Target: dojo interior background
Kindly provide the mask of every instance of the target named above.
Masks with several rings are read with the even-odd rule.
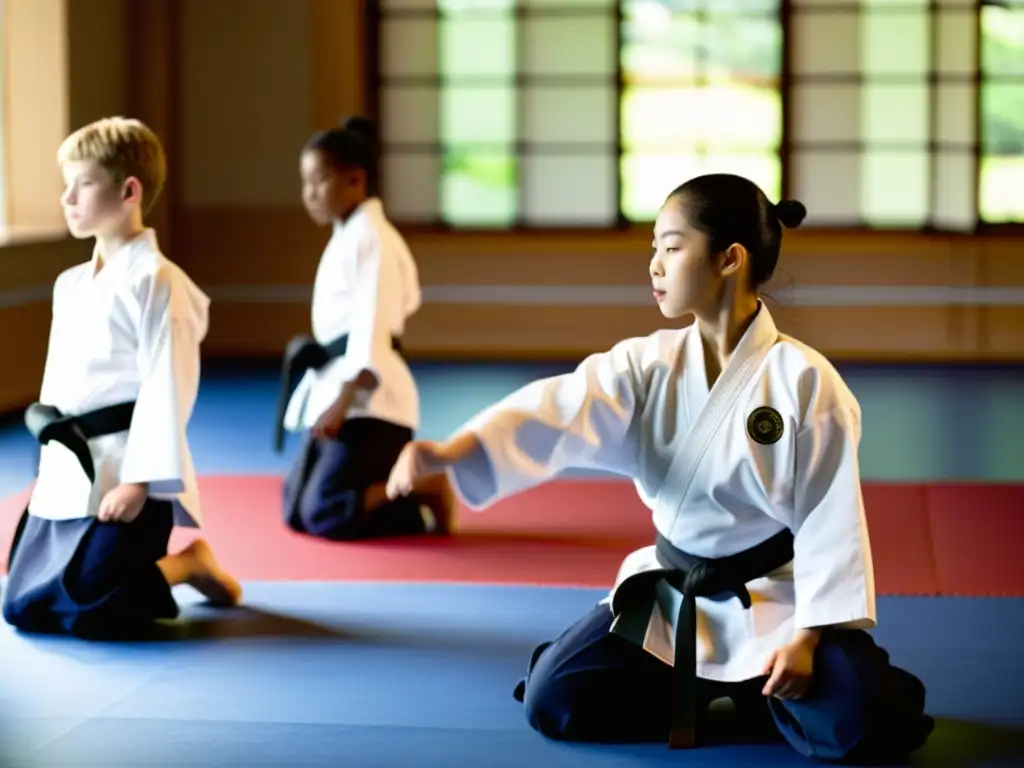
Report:
[[[994,221],[1021,219],[1024,66],[1019,55],[998,71],[981,71],[974,3],[789,3],[788,34],[705,11],[709,58],[749,44],[755,58],[737,73],[708,58],[718,80],[734,76],[745,80],[675,97],[658,94],[685,81],[697,54],[684,50],[673,63],[656,52],[632,56],[642,93],[622,120],[615,99],[615,4],[598,2],[525,2],[548,16],[462,24],[451,50],[498,49],[503,26],[518,30],[518,45],[487,60],[454,61],[445,77],[460,112],[440,109],[436,73],[425,70],[438,35],[429,17],[392,17],[383,52],[368,37],[367,6],[358,0],[146,0],[5,0],[4,194],[8,226],[36,231],[30,243],[15,235],[0,259],[3,293],[3,353],[20,362],[0,381],[0,407],[17,408],[35,397],[44,353],[49,284],[60,269],[88,255],[88,245],[63,240],[53,148],[69,128],[111,113],[137,114],[161,133],[173,163],[166,195],[154,219],[166,248],[215,298],[208,356],[276,355],[289,335],[308,327],[308,290],[326,233],[309,225],[298,200],[297,154],[308,135],[350,113],[383,110],[384,134],[392,145],[384,197],[420,223],[406,228],[430,299],[409,330],[408,349],[416,358],[575,358],[660,322],[644,288],[649,225],[613,229],[617,128],[630,125],[631,154],[691,155],[708,136],[724,136],[721,155],[751,154],[738,168],[770,180],[772,147],[779,147],[787,193],[803,198],[817,222],[837,226],[787,233],[776,311],[783,326],[841,361],[1016,362],[1024,353],[1021,296],[1024,268],[1013,227],[973,234],[978,202],[976,166],[984,170]],[[516,231],[431,228],[423,219],[440,220],[438,172],[443,146],[457,157],[467,141],[485,145],[460,166],[508,190],[508,162],[496,156],[510,148],[521,157],[520,214]],[[694,168],[668,158],[674,173],[651,176],[646,196],[657,198]],[[1022,13],[983,9],[1005,29],[1000,38],[1020,42]],[[1015,141],[980,141],[1014,113]],[[722,8],[775,6],[771,0],[720,3]],[[983,120],[975,103],[979,87],[992,119]],[[919,231],[932,224],[960,230],[957,234]],[[523,64],[510,72],[504,59],[517,53]],[[543,219],[547,208],[562,209],[559,220]],[[780,109],[775,86],[790,94]],[[464,204],[453,216],[472,219]],[[672,3],[631,3],[656,9]],[[777,56],[763,54],[774,38]],[[420,9],[423,2],[390,3]]]
[[[21,409],[37,396],[46,346],[52,281],[61,270],[90,256],[90,246],[65,238],[54,149],[71,129],[110,113],[138,116],[159,132],[169,153],[170,179],[152,220],[164,248],[213,298],[203,385],[191,432],[210,529],[221,558],[246,581],[256,612],[321,612],[326,602],[369,623],[422,598],[374,590],[376,581],[546,584],[545,625],[528,630],[488,688],[460,700],[469,718],[499,719],[481,728],[526,729],[506,696],[535,642],[562,628],[591,597],[563,591],[564,586],[607,587],[623,552],[649,541],[651,529],[628,486],[577,477],[482,516],[464,516],[463,537],[447,544],[327,545],[292,537],[277,523],[277,488],[288,459],[270,452],[276,361],[288,337],[307,330],[311,284],[327,233],[308,222],[299,200],[298,153],[309,134],[355,112],[380,118],[385,142],[384,200],[417,258],[426,300],[404,339],[422,392],[425,437],[442,437],[475,411],[533,377],[569,369],[585,355],[664,323],[648,293],[649,213],[685,177],[717,168],[751,175],[770,193],[800,198],[811,212],[805,228],[788,232],[769,306],[781,328],[819,348],[837,363],[863,404],[866,427],[861,456],[887,643],[924,665],[941,714],[1019,725],[1024,711],[1024,669],[1012,653],[1024,620],[1024,559],[1019,557],[1024,496],[1024,240],[1024,11],[953,1],[746,0],[742,1],[470,0],[0,0],[2,111],[0,290],[0,410],[10,415],[0,441],[0,542],[5,548],[31,478],[31,446],[20,425]],[[100,686],[110,709],[84,702],[74,716],[111,725],[91,736],[58,734],[44,692],[37,725],[61,754],[78,754],[100,737],[127,750],[194,738],[168,724],[166,689],[115,692],[124,659],[111,651],[86,672],[48,667],[55,686]],[[303,720],[245,696],[242,678],[253,674],[252,658],[223,673],[236,682],[172,701],[201,700],[206,711],[234,712],[227,688],[258,709],[207,733],[231,759],[259,743],[270,761],[275,722]],[[308,671],[267,651],[266,685],[289,688],[311,707],[346,707]],[[490,610],[478,593],[430,593],[448,608],[418,619],[433,632]],[[974,745],[1002,739],[946,729],[928,759],[973,764]],[[575,765],[576,753],[548,752],[517,730],[514,750],[543,765]],[[410,765],[400,753],[414,737],[390,735],[359,765]],[[450,741],[467,761],[507,759],[485,742]],[[375,707],[364,702],[330,717],[350,725]],[[452,753],[439,746],[414,758],[451,766]],[[149,723],[125,734],[110,724],[122,716]],[[422,726],[430,706],[389,727]],[[288,730],[281,743],[318,744],[306,734]],[[316,764],[308,754],[291,751],[282,760]],[[514,604],[543,600],[528,589]],[[0,689],[0,705],[23,701]]]

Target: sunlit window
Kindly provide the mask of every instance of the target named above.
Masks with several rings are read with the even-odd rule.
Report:
[[[1024,99],[1024,3],[1010,8],[987,6],[981,8],[982,80],[981,103],[981,154],[979,172],[979,207],[982,220],[992,223],[1024,222]]]
[[[953,1],[893,0],[790,0],[723,0],[381,0],[380,81],[385,197],[395,219],[460,227],[559,226],[609,227],[620,221],[650,222],[667,193],[686,179],[705,172],[733,172],[754,179],[773,200],[785,193],[808,204],[810,226],[972,230],[981,212],[988,221],[1023,221],[1024,205],[1016,191],[1024,186],[1024,2],[1012,10]],[[979,94],[977,71],[980,15],[985,80]]]
[[[790,98],[791,161],[788,170],[791,193],[809,202],[809,224],[914,229],[930,226],[955,229],[972,229],[977,219],[975,199],[974,60],[977,12],[968,4],[937,4],[922,0],[862,0],[858,2],[794,0],[790,44],[793,53]]]
[[[440,213],[446,223],[458,225],[511,225],[518,216],[517,169],[516,21],[513,1],[476,3],[466,0],[446,0],[439,3],[443,14],[438,20],[439,88],[439,135],[443,159],[440,187]]]
[[[707,172],[730,172],[746,176],[757,182],[773,200],[781,193],[780,143],[782,130],[782,105],[779,89],[782,55],[777,0],[705,0],[701,2],[626,0],[622,4],[623,14],[620,55],[623,84],[620,106],[621,141],[623,146],[621,207],[626,217],[635,221],[652,220],[666,195],[684,179]]]
[[[395,219],[477,228],[515,225],[608,227],[618,220],[618,138],[615,130],[617,13],[613,0],[439,0],[435,3],[388,0],[382,3],[381,42],[381,93],[384,146],[384,195]]]

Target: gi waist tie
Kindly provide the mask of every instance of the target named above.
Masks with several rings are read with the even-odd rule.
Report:
[[[287,407],[296,383],[307,370],[319,370],[335,359],[343,356],[347,353],[348,334],[344,334],[323,346],[307,334],[295,337],[288,343],[283,357],[274,435],[274,451],[279,453],[283,450],[284,438],[284,421]],[[401,339],[392,336],[392,349],[401,354],[402,350]]]
[[[91,481],[95,481],[95,469],[87,441],[97,437],[129,431],[135,406],[135,400],[112,405],[79,414],[65,415],[55,406],[33,403],[25,412],[25,426],[41,446],[53,441],[59,443],[75,454],[84,472]]]
[[[751,598],[745,584],[780,568],[793,560],[793,536],[789,530],[784,530],[760,544],[731,556],[712,559],[698,557],[680,550],[659,534],[656,541],[656,556],[663,569],[639,574],[621,585],[612,606],[617,616],[627,604],[636,600],[637,591],[654,590],[661,579],[682,594],[681,606],[674,625],[674,657],[672,679],[672,706],[669,744],[670,748],[689,748],[695,744],[695,728],[697,712],[697,626],[696,597],[738,597],[746,610],[751,607]]]

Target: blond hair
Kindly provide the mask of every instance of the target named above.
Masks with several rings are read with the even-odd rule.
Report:
[[[62,167],[69,162],[91,161],[97,163],[111,175],[115,183],[121,183],[132,177],[136,178],[142,185],[142,212],[147,215],[161,194],[167,176],[167,164],[165,154],[158,136],[139,120],[121,117],[110,117],[96,121],[77,130],[64,140],[57,152],[58,165]]]

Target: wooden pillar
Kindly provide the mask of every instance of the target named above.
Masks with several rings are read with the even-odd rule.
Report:
[[[128,23],[128,113],[143,121],[160,136],[168,157],[168,179],[161,198],[150,215],[149,224],[157,229],[162,248],[172,260],[176,260],[173,246],[183,183],[181,172],[183,165],[180,140],[180,8],[176,0],[129,0],[127,5]]]
[[[368,103],[364,68],[365,32],[364,17],[366,0],[309,0],[312,20],[312,38],[310,42],[312,98],[311,131],[334,126],[347,115],[365,112]]]

